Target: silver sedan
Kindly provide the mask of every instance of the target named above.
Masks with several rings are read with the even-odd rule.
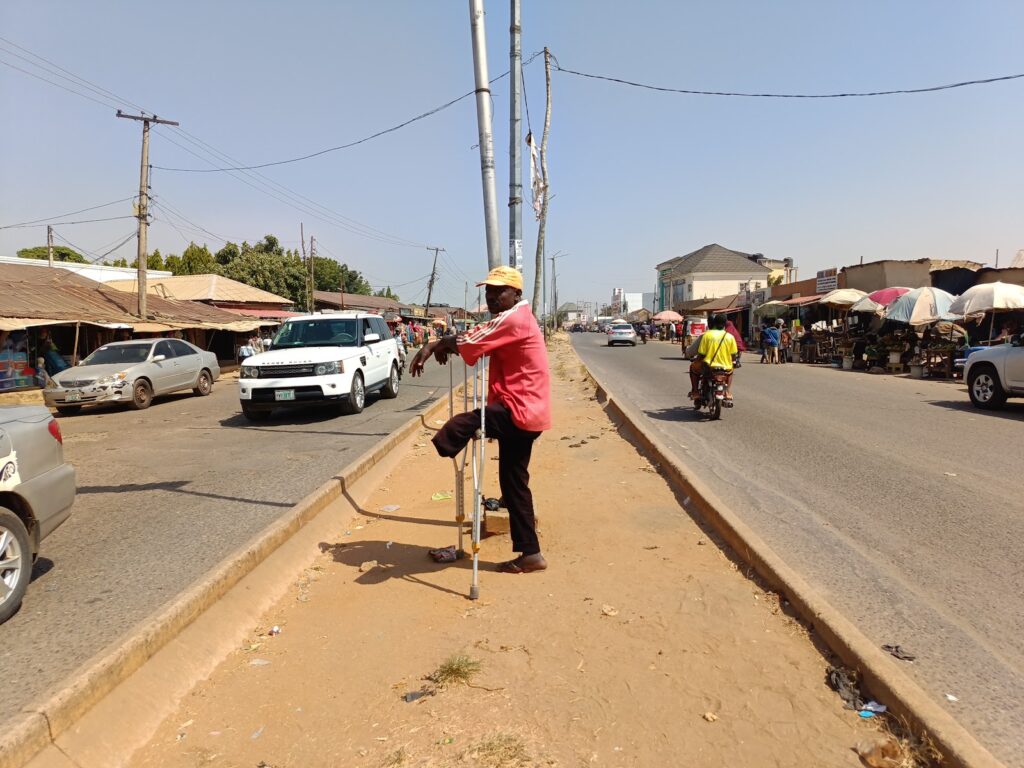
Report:
[[[215,355],[180,339],[143,339],[105,344],[75,366],[57,374],[43,391],[45,403],[63,414],[74,414],[86,405],[111,402],[124,402],[136,409],[148,408],[155,396],[190,389],[198,396],[208,395],[221,371]]]

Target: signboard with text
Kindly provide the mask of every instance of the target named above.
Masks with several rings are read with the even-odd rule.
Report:
[[[829,269],[818,271],[816,277],[816,293],[821,294],[834,290],[838,288],[838,268]]]

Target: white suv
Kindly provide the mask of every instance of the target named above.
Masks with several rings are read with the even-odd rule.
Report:
[[[363,409],[367,392],[380,391],[383,398],[397,398],[402,368],[397,344],[383,317],[356,311],[291,317],[280,327],[268,351],[247,358],[240,368],[239,390],[242,410],[248,420],[259,421],[268,418],[273,408],[303,405],[334,405],[343,413],[359,413]]]
[[[995,409],[1001,407],[1008,397],[1024,396],[1024,336],[1014,336],[1010,344],[1001,344],[973,352],[967,357],[964,377],[968,384],[968,390],[972,403],[977,407],[983,409]]]

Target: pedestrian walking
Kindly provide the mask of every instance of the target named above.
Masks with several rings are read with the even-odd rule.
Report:
[[[450,355],[460,355],[468,365],[474,365],[484,354],[490,357],[485,427],[486,437],[496,439],[499,447],[499,487],[509,513],[513,551],[520,555],[498,565],[497,570],[504,573],[524,573],[546,569],[547,563],[542,554],[536,530],[533,499],[529,484],[529,465],[534,441],[551,426],[549,369],[544,339],[527,301],[522,299],[522,274],[514,268],[501,266],[492,269],[483,282],[487,307],[493,319],[457,336],[448,336],[429,342],[416,353],[409,366],[411,376],[419,376],[431,355],[444,365]],[[480,409],[456,415],[447,421],[432,439],[439,456],[453,458],[465,448],[481,426]]]
[[[779,351],[780,363],[786,363],[790,362],[790,349],[792,341],[792,333],[781,319],[779,322],[780,340]]]

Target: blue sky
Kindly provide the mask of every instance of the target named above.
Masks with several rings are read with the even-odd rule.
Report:
[[[547,252],[568,251],[558,262],[559,300],[608,300],[613,288],[652,290],[655,263],[711,243],[796,261],[802,278],[826,267],[885,258],[965,258],[1006,264],[1024,244],[1024,210],[1020,198],[1024,79],[927,94],[832,100],[751,99],[665,94],[555,72],[549,158],[552,193]],[[157,3],[99,0],[6,0],[0,8],[0,35],[145,109],[179,121],[188,135],[155,128],[150,152],[153,166],[210,168],[177,145],[199,140],[246,164],[284,159],[353,141],[438,106],[474,88],[467,1],[271,2],[265,0]],[[1020,2],[921,0],[862,3],[730,1],[712,3],[522,0],[524,55],[548,46],[565,68],[669,87],[708,90],[816,93],[914,88],[1024,72],[1019,43],[1024,7]],[[485,273],[486,259],[474,100],[470,99],[380,139],[307,161],[265,169],[247,185],[227,174],[152,173],[154,198],[218,237],[253,242],[270,232],[297,248],[300,221],[328,253],[363,271],[375,287],[391,284],[405,300],[423,299],[432,256],[424,245],[445,247],[435,299],[461,305],[465,282]],[[133,196],[138,186],[140,124],[114,118],[114,111],[0,64],[0,225],[37,219]],[[503,257],[507,257],[508,84],[494,84],[495,148]],[[216,251],[223,243],[156,208],[149,247],[179,253],[192,237]],[[57,227],[58,235],[92,252],[114,245],[134,229],[127,220]],[[507,70],[509,3],[486,0],[490,76]],[[543,120],[544,86],[542,58],[525,69],[530,121],[539,135]],[[274,182],[333,212],[330,224],[268,195]],[[45,228],[0,230],[0,255],[45,242]],[[537,225],[527,208],[524,221],[527,286],[531,286]],[[13,55],[25,53],[0,41],[0,60],[54,79]],[[128,202],[71,219],[131,214]],[[113,255],[134,258],[133,240]]]

